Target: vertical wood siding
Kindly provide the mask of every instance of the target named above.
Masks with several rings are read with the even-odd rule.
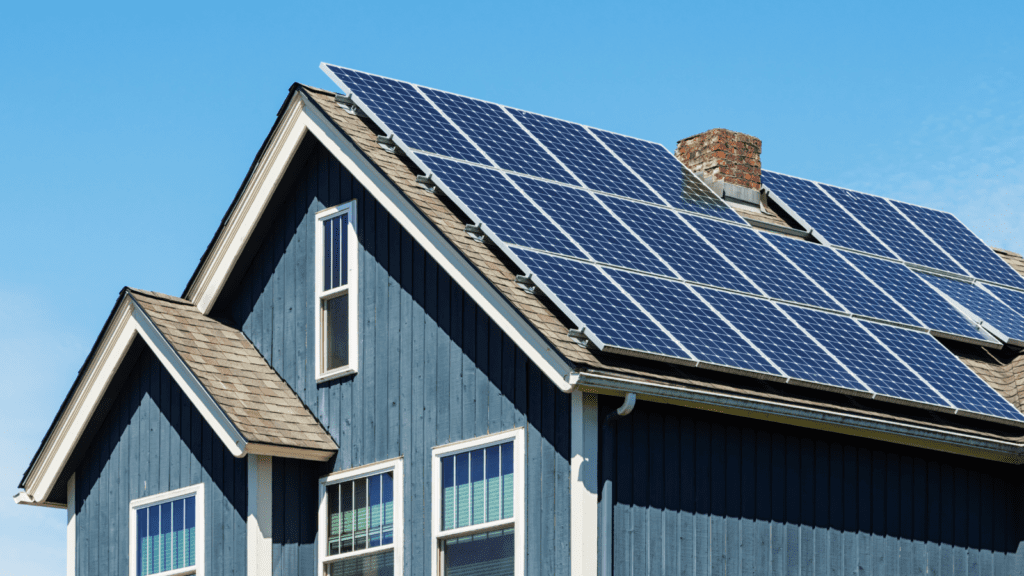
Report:
[[[156,358],[147,349],[139,357],[76,471],[76,574],[80,576],[127,576],[129,565],[129,513],[131,500],[201,483],[205,483],[205,542],[207,575],[245,574],[247,480],[246,461],[232,456]]]
[[[613,566],[615,575],[867,575],[973,575],[996,576],[1024,573],[1021,520],[1022,507],[1020,468],[755,421],[641,402],[630,416],[616,423],[615,461],[614,469]],[[602,401],[602,414],[614,409],[614,401]]]
[[[568,575],[569,543],[569,396],[558,391],[450,278],[334,159],[315,146],[304,164],[252,262],[233,293],[222,298],[217,310],[231,317],[331,433],[340,448],[337,458],[326,467],[278,459],[274,463],[274,575],[314,574],[317,482],[322,474],[400,456],[405,458],[405,575],[429,574],[430,542],[430,452],[434,446],[518,427],[526,427],[527,565],[529,575]],[[317,385],[313,369],[315,212],[355,198],[359,241],[360,355],[358,374]]]

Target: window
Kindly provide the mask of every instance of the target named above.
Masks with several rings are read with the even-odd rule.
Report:
[[[355,214],[354,201],[325,210],[317,214],[316,239],[317,252],[316,265],[316,334],[317,380],[321,381],[356,371],[357,356],[357,275],[357,239],[354,226]]]
[[[321,539],[319,555],[322,576],[393,576],[401,573],[402,559],[402,460],[397,459],[330,475],[321,481],[320,529]]]
[[[135,576],[157,575],[161,576],[202,575],[204,563],[203,503],[203,484],[131,501],[130,506],[130,575]]]
[[[433,496],[434,574],[449,576],[464,576],[484,574],[496,576],[517,576],[524,573],[524,544],[523,520],[524,516],[523,463],[524,442],[522,428],[514,431],[489,436],[436,448],[433,452]]]

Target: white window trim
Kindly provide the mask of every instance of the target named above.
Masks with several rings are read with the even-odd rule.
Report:
[[[395,576],[401,576],[403,572],[404,529],[403,488],[403,458],[399,457],[333,473],[320,479],[319,491],[318,530],[318,574],[326,574],[326,565],[331,562],[390,550],[394,551]],[[328,514],[327,488],[332,485],[375,475],[389,471],[393,472],[394,526],[393,544],[389,544],[331,556],[327,556]]]
[[[359,344],[358,331],[358,301],[358,239],[356,225],[356,200],[350,201],[321,211],[316,214],[315,235],[315,288],[314,292],[315,328],[315,348],[316,382],[322,382],[357,372]],[[348,293],[349,305],[349,364],[332,370],[325,370],[323,322],[324,311],[322,305],[323,300],[328,297],[341,295]],[[348,285],[323,292],[323,221],[336,217],[348,212],[348,257]]]
[[[440,563],[440,547],[443,540],[462,535],[470,535],[510,527],[514,529],[514,576],[523,576],[525,572],[525,434],[523,427],[512,430],[488,435],[435,447],[432,451],[432,462],[431,527],[432,539],[431,554],[432,576],[438,576],[442,573]],[[513,440],[513,464],[514,468],[513,491],[513,518],[474,525],[468,527],[442,531],[441,526],[441,500],[442,492],[441,459],[450,455],[508,442]]]
[[[135,576],[137,572],[137,541],[136,510],[143,508],[193,495],[196,501],[196,530],[195,534],[196,548],[196,559],[195,566],[162,572],[149,576],[178,576],[187,575],[204,576],[205,570],[205,512],[204,499],[205,485],[201,483],[194,485],[150,496],[131,500],[129,508],[129,524],[130,528],[129,539],[129,576]]]

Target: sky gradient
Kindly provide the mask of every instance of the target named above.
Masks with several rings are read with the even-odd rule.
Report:
[[[11,496],[124,284],[179,296],[262,143],[292,82],[335,88],[317,67],[322,60],[665,143],[720,126],[762,138],[765,168],[954,212],[989,244],[1024,252],[1024,76],[1020,72],[1024,40],[1017,27],[1024,14],[1020,3],[979,2],[969,8],[948,2],[629,3],[591,2],[517,2],[513,6],[474,2],[306,3],[299,8],[255,2],[213,7],[201,3],[147,4],[13,3],[0,20],[0,173],[0,392],[0,483]],[[14,575],[64,574],[64,511],[21,507],[0,498],[0,573]]]

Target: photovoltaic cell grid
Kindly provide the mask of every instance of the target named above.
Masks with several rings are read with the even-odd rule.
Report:
[[[498,171],[431,156],[423,155],[420,159],[443,183],[504,241],[581,258],[587,257],[561,231]]]
[[[759,291],[731,264],[715,251],[712,246],[694,232],[678,217],[678,213],[668,209],[607,196],[602,201],[626,223],[683,278],[692,281],[755,294]]]
[[[836,251],[821,245],[775,235],[763,236],[784,253],[806,273],[817,281],[833,297],[846,307],[851,313],[919,327],[921,325],[898,306],[892,299],[869,282],[863,275],[844,260]]]
[[[860,251],[892,258],[898,257],[880,243],[860,224],[851,217],[813,182],[764,170],[762,170],[761,178],[764,185],[776,196],[805,220],[830,243]]]
[[[788,319],[769,301],[701,287],[694,287],[698,292],[756,346],[789,376],[809,382],[813,382],[855,390],[868,391],[863,385]]]
[[[688,211],[742,223],[742,219],[705,184],[663,147],[657,144],[596,129],[590,129],[594,134],[614,151],[616,155],[640,175],[673,207]]]
[[[428,97],[486,153],[500,168],[568,183],[576,184],[575,180],[505,112],[503,108],[494,104],[427,88],[422,88]]]
[[[987,291],[995,296],[1015,312],[1019,315],[1024,316],[1024,293],[1019,292],[995,286],[988,285],[984,287]]]
[[[950,259],[883,198],[824,184],[821,186],[840,204],[853,214],[903,260],[925,266],[957,274],[966,275],[966,271]]]
[[[854,319],[812,310],[783,305],[783,309],[817,340],[876,393],[914,402],[950,407],[950,404],[883,347]]]
[[[605,277],[597,266],[538,253],[518,248],[512,248],[514,253],[579,319],[591,331],[606,345],[621,348],[685,359],[693,359],[683,350]]]
[[[581,125],[514,109],[508,109],[514,116],[557,157],[589,188],[657,204],[665,204],[662,200],[613,156]]]
[[[327,67],[352,92],[371,108],[376,115],[407,144],[416,149],[486,165],[491,165],[465,137],[458,132],[411,84],[334,66]]]
[[[589,254],[596,261],[668,276],[673,276],[672,272],[646,247],[641,243],[586,191],[535,179],[512,175],[513,181],[566,230]]]
[[[928,282],[1010,338],[1020,342],[1024,343],[1024,317],[1020,316],[1009,307],[981,288],[973,285],[946,278],[930,275],[921,275]]]
[[[699,361],[764,373],[780,375],[779,371],[775,368],[744,339],[695,295],[686,284],[613,269],[606,269],[607,273],[625,290],[649,312]]]
[[[718,248],[758,286],[769,296],[781,299],[836,310],[843,309],[834,300],[819,289],[801,272],[777,254],[771,246],[758,234],[751,229],[697,217],[689,217],[679,216],[690,224],[712,244]]]
[[[885,325],[866,323],[867,328],[873,333],[907,364],[931,384],[958,409],[979,414],[1024,422],[1024,416],[936,340],[928,335]]]
[[[911,220],[954,258],[976,278],[1024,289],[1024,279],[952,214],[897,201],[889,201],[904,215]]]
[[[851,253],[844,255],[856,267],[885,288],[886,292],[899,302],[916,317],[930,330],[977,340],[995,341],[984,335],[916,274],[902,264]]]

